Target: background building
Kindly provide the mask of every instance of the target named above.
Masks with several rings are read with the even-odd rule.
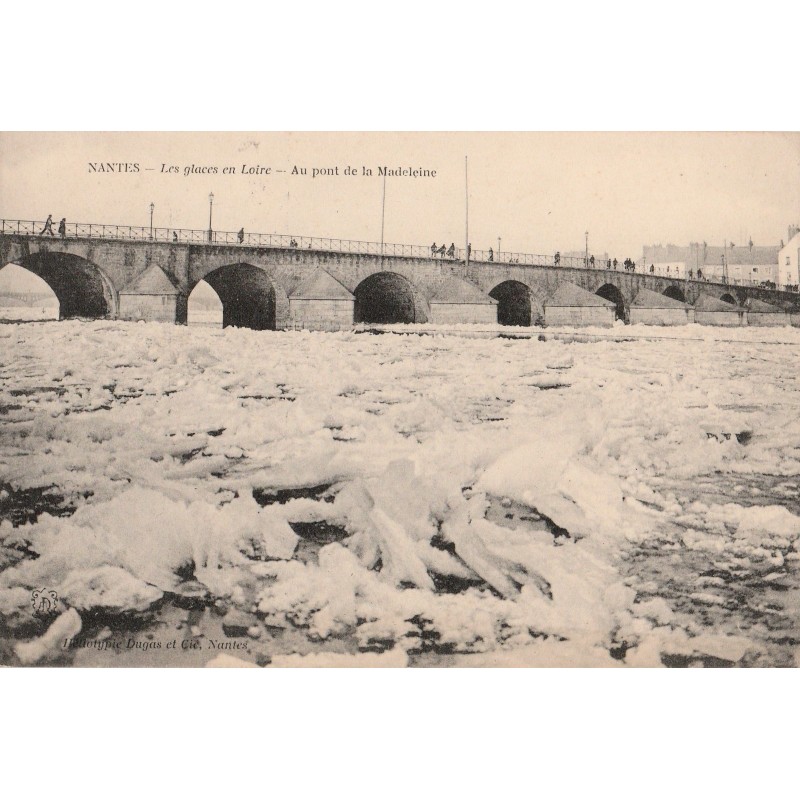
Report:
[[[780,245],[756,246],[751,241],[744,245],[729,243],[717,246],[694,242],[686,246],[662,245],[644,246],[641,265],[648,273],[652,264],[654,274],[675,277],[697,277],[699,269],[705,279],[720,281],[726,280],[732,283],[751,283],[758,284],[765,281],[779,283],[778,265]]]
[[[798,287],[800,284],[800,226],[796,225],[790,225],[788,232],[788,242],[780,249],[778,258],[779,268],[779,282],[781,285]]]

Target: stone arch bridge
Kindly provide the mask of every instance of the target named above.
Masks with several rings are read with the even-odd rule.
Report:
[[[393,245],[382,256],[377,245],[271,236],[254,242],[250,237],[207,241],[187,241],[183,234],[158,231],[154,239],[139,232],[133,237],[81,232],[63,238],[37,235],[32,222],[27,231],[9,230],[5,220],[0,233],[0,266],[13,262],[43,278],[59,298],[61,318],[161,319],[185,324],[189,294],[202,279],[210,283],[223,303],[223,324],[264,329],[303,327],[326,329],[347,327],[360,322],[430,322],[435,318],[434,308],[447,308],[449,322],[497,321],[515,326],[540,323],[547,298],[565,281],[615,302],[618,318],[627,320],[632,300],[642,287],[693,304],[701,293],[741,306],[750,299],[759,299],[797,313],[800,309],[800,295],[757,287],[678,279],[614,270],[555,263],[553,257],[525,256],[526,263],[500,263],[479,254],[467,265],[461,260],[430,256],[427,248]]]

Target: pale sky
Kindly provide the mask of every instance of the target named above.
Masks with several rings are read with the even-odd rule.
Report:
[[[327,133],[184,134],[180,133],[1,133],[0,138],[0,215],[5,218],[44,219],[49,213],[72,222],[149,225],[149,204],[155,203],[154,226],[207,229],[210,191],[214,193],[213,228],[220,230],[283,233],[375,241],[380,240],[382,179],[378,177],[377,166],[436,169],[437,178],[387,178],[384,240],[403,243],[464,242],[464,156],[469,156],[469,238],[475,249],[495,248],[500,235],[503,250],[547,254],[584,249],[584,231],[589,230],[590,251],[639,259],[644,244],[735,241],[777,245],[791,223],[800,223],[800,134],[759,133],[659,134]],[[162,163],[177,166],[233,166],[237,175],[189,175],[160,173]],[[139,163],[139,173],[91,173],[89,162]],[[282,175],[239,175],[243,164],[287,170]],[[340,176],[311,178],[313,167],[339,167]],[[290,175],[294,165],[309,169],[308,177]],[[354,178],[341,174],[348,164],[360,172]],[[373,169],[372,178],[360,175],[362,164]]]

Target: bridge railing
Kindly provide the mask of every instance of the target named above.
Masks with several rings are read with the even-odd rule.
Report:
[[[61,232],[60,223],[54,221],[48,228],[45,221],[1,219],[0,224],[0,233],[57,238],[82,238],[131,241],[146,241],[224,245],[238,245],[276,248],[330,251],[345,253],[423,258],[429,256],[429,248],[417,245],[347,240],[325,237],[312,237],[297,235],[172,228],[67,222]]]
[[[456,263],[465,261],[465,249],[453,247],[453,252],[439,244],[435,249],[431,246],[373,242],[309,236],[192,229],[65,222],[62,234],[59,222],[53,222],[48,229],[44,221],[0,219],[0,233],[41,237],[163,242],[170,243],[259,247],[413,258],[433,258]],[[511,266],[538,266],[574,269],[591,269],[624,272],[624,263],[593,258],[487,250],[470,250],[470,261],[477,263],[493,263]],[[726,279],[710,274],[701,280],[729,285],[752,286],[760,287],[764,281],[735,278]],[[634,267],[634,273],[687,281],[686,276],[651,273],[644,265]],[[786,291],[798,291],[798,285],[774,286]]]

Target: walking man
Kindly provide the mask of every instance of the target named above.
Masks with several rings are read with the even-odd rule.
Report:
[[[48,215],[48,216],[43,229],[39,235],[41,236],[45,234],[45,233],[49,233],[50,236],[54,236],[52,229],[53,220],[52,218],[52,214]]]
[[[244,228],[242,227],[238,233],[237,236],[239,245],[240,244],[242,244],[244,240]]]
[[[60,236],[62,240],[66,238],[66,222],[65,218],[62,218],[59,224],[58,231]]]

